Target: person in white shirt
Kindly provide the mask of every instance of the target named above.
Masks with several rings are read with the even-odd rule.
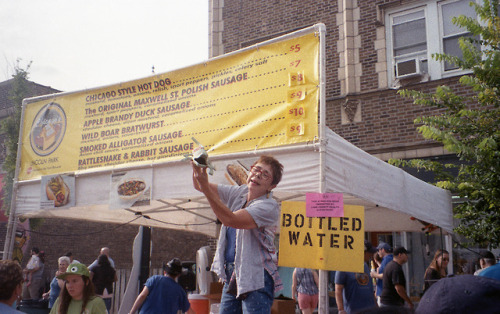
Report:
[[[22,293],[23,299],[40,299],[41,295],[40,289],[41,289],[43,282],[42,276],[44,269],[44,253],[34,246],[31,251],[32,255],[26,267],[23,271],[25,278],[25,282],[23,286],[23,291]]]

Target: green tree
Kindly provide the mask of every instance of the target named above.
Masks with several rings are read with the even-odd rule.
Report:
[[[436,185],[449,190],[463,200],[454,209],[455,217],[459,219],[459,224],[455,231],[480,245],[489,245],[493,248],[500,247],[500,154],[499,150],[500,138],[500,114],[499,110],[500,90],[500,22],[498,15],[498,0],[489,1],[485,0],[481,6],[472,2],[480,21],[463,16],[453,18],[453,23],[467,29],[473,36],[460,38],[459,43],[463,56],[459,57],[442,54],[432,55],[437,60],[452,63],[465,70],[470,70],[470,74],[460,77],[460,83],[471,91],[471,96],[459,96],[447,86],[439,86],[433,94],[403,89],[399,94],[413,99],[414,104],[439,109],[442,113],[438,115],[418,117],[414,122],[419,125],[417,130],[425,138],[441,142],[446,150],[459,156],[462,165],[457,166],[425,160],[412,160],[408,161],[390,160],[393,165],[406,166],[433,171],[438,175]],[[454,167],[458,167],[458,176],[451,176],[447,170]]]
[[[12,75],[14,81],[13,82],[12,88],[8,97],[14,104],[11,115],[4,119],[0,127],[0,133],[6,134],[5,144],[7,151],[7,155],[3,165],[3,170],[7,172],[3,179],[4,184],[3,191],[3,204],[2,209],[8,216],[10,209],[13,186],[15,175],[19,134],[19,130],[21,123],[22,100],[27,97],[29,91],[27,81],[31,65],[30,61],[24,70],[20,65],[20,60],[17,60],[14,70],[15,74]]]

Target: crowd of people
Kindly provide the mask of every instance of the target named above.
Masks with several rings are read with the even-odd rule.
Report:
[[[219,313],[270,313],[274,293],[283,287],[276,266],[276,249],[274,245],[274,232],[279,220],[279,206],[272,197],[272,190],[280,183],[284,166],[271,156],[262,156],[252,165],[246,184],[229,186],[209,182],[207,167],[193,163],[193,186],[205,195],[214,213],[223,225],[219,236],[216,254],[211,268],[224,283]],[[339,312],[351,313],[376,309],[402,311],[406,310],[413,311],[415,306],[406,289],[406,279],[402,266],[408,262],[408,251],[403,247],[392,248],[388,243],[380,243],[376,249],[368,242],[365,242],[365,268],[362,274],[335,272],[336,299]],[[292,286],[292,298],[296,300],[303,313],[312,313],[318,304],[318,280],[316,271],[298,268],[293,271]],[[449,259],[449,253],[443,250],[437,253],[425,275],[426,291],[424,296],[434,296],[438,290],[433,287],[446,279],[446,270]],[[375,253],[380,264],[370,273],[368,266]],[[372,286],[372,277],[375,281],[376,288]]]
[[[278,273],[277,256],[274,239],[280,216],[279,204],[272,196],[272,191],[280,182],[284,166],[272,156],[262,156],[251,166],[245,185],[226,185],[211,183],[208,177],[207,166],[202,163],[192,163],[193,187],[204,194],[212,210],[222,224],[211,270],[224,282],[219,313],[270,313],[275,293],[283,287]],[[406,281],[402,266],[408,262],[408,251],[403,247],[392,248],[388,243],[381,242],[375,249],[369,241],[364,242],[364,273],[335,272],[335,297],[339,313],[373,313],[380,309],[397,313],[414,310],[414,305],[406,290]],[[115,265],[109,254],[109,248],[102,248],[98,258],[89,267],[73,259],[71,252],[59,258],[57,271],[44,298],[48,298],[52,313],[105,313],[110,310],[113,283],[116,279]],[[460,299],[457,303],[464,309],[469,309],[467,302],[472,298],[481,299],[480,309],[499,308],[500,292],[499,264],[495,264],[495,257],[481,252],[480,264],[483,269],[477,276],[465,276],[447,277],[449,254],[446,250],[438,250],[425,273],[425,292],[416,311],[422,313],[434,313],[428,309],[452,307],[443,301],[452,299],[439,297],[453,290]],[[182,270],[182,264],[177,258],[164,265],[164,274],[150,277],[136,299],[130,313],[174,313],[180,312],[194,313],[185,291],[177,282]],[[33,247],[31,259],[23,271],[16,262],[0,261],[0,313],[15,313],[13,307],[21,295],[34,299],[39,298],[39,273],[43,272],[44,260],[42,252]],[[297,267],[293,273],[292,294],[303,313],[312,313],[318,305],[319,279],[316,271]],[[368,267],[373,259],[374,270]],[[464,290],[464,280],[468,286]]]
[[[500,309],[500,264],[496,263],[495,256],[489,251],[480,251],[479,256],[480,270],[474,275],[449,276],[447,272],[450,255],[448,251],[441,249],[437,250],[424,275],[424,286],[423,295],[416,307],[406,291],[406,279],[402,266],[408,262],[408,252],[403,246],[392,249],[389,244],[381,242],[375,250],[369,242],[365,240],[365,262],[364,273],[335,272],[335,297],[339,313],[382,313],[386,312],[395,313],[498,313]],[[373,266],[371,271],[367,270],[371,260]],[[370,277],[375,280],[375,288]]]
[[[364,272],[359,273],[336,271],[333,278],[336,304],[338,313],[436,313],[500,313],[500,263],[496,263],[496,259],[492,252],[484,250],[480,252],[478,262],[481,268],[473,275],[448,276],[447,270],[450,259],[450,255],[448,251],[441,249],[437,250],[424,275],[423,295],[416,307],[406,290],[406,284],[407,280],[403,271],[403,265],[407,263],[410,252],[403,247],[392,248],[389,244],[382,242],[375,248],[370,242],[365,240],[364,253]],[[293,274],[292,297],[297,303],[303,314],[313,313],[318,303],[318,276],[315,270],[300,268],[295,268]],[[368,269],[371,263],[373,269]]]
[[[1,261],[0,268],[0,313],[22,313],[15,309],[24,302],[39,302],[43,300],[48,300],[48,307],[51,313],[100,313],[108,313],[111,307],[111,300],[113,292],[113,284],[117,279],[114,262],[109,255],[109,247],[102,248],[97,259],[88,267],[73,258],[73,254],[69,252],[58,258],[58,268],[50,283],[48,292],[44,292],[45,284],[42,276],[45,266],[45,253],[34,246],[31,250],[31,257],[23,270],[17,261]]]

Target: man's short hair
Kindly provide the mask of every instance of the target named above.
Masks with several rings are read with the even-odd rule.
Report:
[[[398,247],[393,250],[393,255],[396,256],[400,255],[401,254],[409,254],[410,252],[405,249],[407,248],[402,247]]]
[[[181,274],[182,272],[182,263],[179,258],[174,258],[163,266],[165,272],[169,275],[175,277]]]
[[[284,167],[278,160],[271,156],[263,155],[259,157],[259,159],[253,164],[262,163],[270,166],[273,172],[273,178],[272,183],[273,185],[277,185],[281,180]]]
[[[22,269],[18,262],[10,260],[0,260],[0,300],[7,300],[11,298],[14,291],[19,284],[21,284],[23,280]]]
[[[485,262],[486,263],[490,265],[494,265],[496,262],[496,260],[494,255],[491,251],[485,250],[483,250],[479,252],[480,258],[481,260],[482,258]]]

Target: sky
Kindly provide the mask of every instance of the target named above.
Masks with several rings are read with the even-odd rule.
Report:
[[[31,61],[28,80],[63,91],[74,91],[113,84],[146,77],[152,74],[152,66],[157,74],[167,72],[202,62],[208,59],[208,0],[63,0],[0,0],[0,82],[11,78],[18,59],[20,68],[25,69]]]

